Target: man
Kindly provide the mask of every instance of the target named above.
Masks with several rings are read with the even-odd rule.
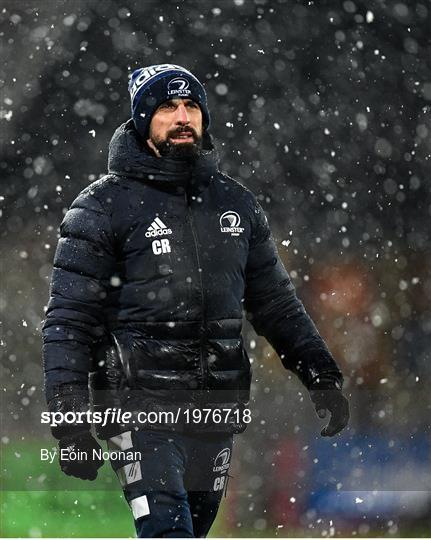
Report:
[[[343,376],[297,296],[278,254],[264,213],[252,192],[219,171],[217,158],[209,131],[210,119],[205,91],[198,79],[183,67],[164,63],[134,71],[129,84],[133,118],[118,128],[110,143],[108,174],[82,191],[65,216],[55,258],[50,299],[43,330],[46,398],[51,412],[85,411],[89,403],[89,374],[96,409],[117,406],[133,415],[130,423],[97,430],[100,438],[108,439],[109,449],[140,451],[141,458],[112,461],[124,489],[140,537],[168,536],[201,537],[207,534],[217,512],[229,469],[233,434],[244,430],[251,417],[247,408],[251,378],[250,365],[241,337],[243,306],[256,331],[270,341],[287,369],[294,371],[310,392],[320,417],[330,410],[331,418],[321,435],[331,437],[346,426],[349,416],[347,400],[341,393]],[[87,424],[63,423],[52,429],[61,449],[89,452],[99,447]],[[102,459],[59,460],[64,473],[94,480]],[[158,420],[151,424],[136,420],[141,412],[159,413]]]

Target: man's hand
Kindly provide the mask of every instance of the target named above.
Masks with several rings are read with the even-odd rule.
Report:
[[[90,432],[83,432],[70,436],[62,437],[59,442],[59,461],[61,469],[65,474],[86,480],[94,480],[97,476],[99,468],[104,464],[104,460],[93,456],[93,450],[97,451],[101,451],[101,447]]]
[[[311,400],[313,401],[317,414],[321,419],[325,418],[328,410],[331,414],[330,422],[320,431],[322,436],[332,437],[346,427],[350,417],[348,401],[341,391],[341,385],[338,381],[331,377],[322,376],[317,379],[309,388]]]

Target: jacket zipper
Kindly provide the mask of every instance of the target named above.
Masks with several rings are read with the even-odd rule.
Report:
[[[204,285],[203,280],[203,269],[201,265],[198,246],[198,238],[196,229],[194,225],[194,219],[189,197],[186,191],[185,196],[194,244],[200,282],[201,292],[202,325],[200,329],[200,360],[202,376],[202,384],[201,407],[202,409],[204,398],[204,391],[207,385],[208,373],[207,365],[205,360],[206,356],[206,335],[207,331],[206,312],[206,302]]]

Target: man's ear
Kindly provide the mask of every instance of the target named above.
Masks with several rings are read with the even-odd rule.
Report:
[[[154,144],[153,142],[150,138],[146,140],[148,147],[153,151],[155,155],[159,158],[161,157],[161,155],[159,151],[155,145]]]

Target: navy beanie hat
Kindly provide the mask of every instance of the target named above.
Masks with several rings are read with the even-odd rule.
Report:
[[[168,100],[178,98],[189,98],[195,101],[201,108],[203,120],[203,131],[207,130],[210,124],[210,117],[207,105],[207,97],[203,86],[197,78],[189,71],[181,66],[170,64],[159,64],[135,70],[131,76],[128,87],[131,98],[131,107],[132,117],[136,128],[143,138],[147,140],[149,133],[149,128],[152,116],[160,104]]]

